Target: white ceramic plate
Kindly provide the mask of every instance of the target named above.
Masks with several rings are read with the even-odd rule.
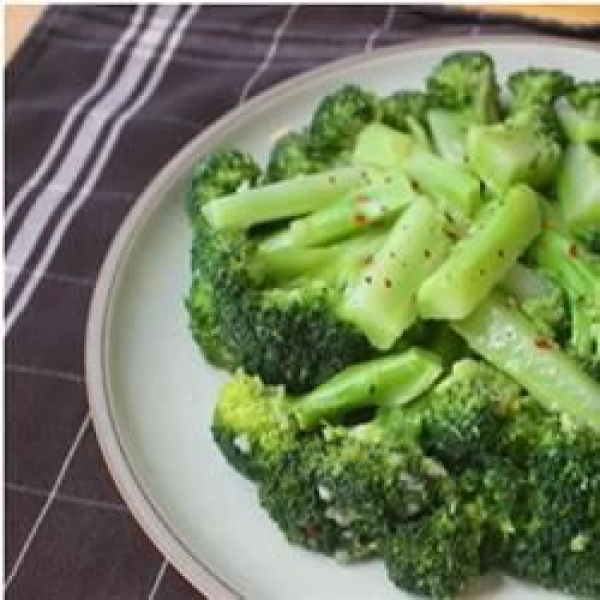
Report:
[[[395,599],[410,597],[391,586],[380,562],[348,567],[287,544],[258,504],[253,487],[228,467],[212,442],[209,427],[217,387],[227,377],[204,362],[189,335],[183,301],[189,281],[189,254],[191,238],[184,212],[182,194],[188,184],[191,169],[198,157],[218,147],[240,147],[264,159],[276,131],[305,124],[319,98],[345,82],[356,82],[384,94],[400,88],[422,87],[424,77],[442,56],[457,49],[479,48],[493,55],[502,81],[508,72],[532,65],[564,69],[581,78],[598,78],[600,54],[590,46],[551,39],[504,37],[408,44],[341,61],[284,84],[259,97],[225,117],[178,154],[142,195],[117,237],[103,267],[91,308],[86,351],[86,370],[92,414],[99,442],[115,481],[137,520],[172,564],[209,597],[300,600],[335,599]],[[547,598],[556,596],[507,580],[486,582],[471,592],[472,597],[504,599]]]

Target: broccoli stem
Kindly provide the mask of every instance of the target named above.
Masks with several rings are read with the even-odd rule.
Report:
[[[476,306],[506,274],[540,231],[540,217],[537,196],[528,186],[521,185],[510,189],[504,201],[491,210],[486,210],[471,232],[454,246],[445,262],[423,283],[418,295],[419,316],[429,319],[461,319],[468,315]]]
[[[323,421],[339,418],[349,411],[366,406],[390,404],[398,405],[409,402],[427,391],[435,382],[443,371],[438,357],[432,353],[418,348],[412,348],[404,353],[370,361],[349,367],[310,393],[292,401],[291,409],[302,429],[311,429]]]
[[[351,272],[358,272],[382,246],[384,239],[384,231],[372,230],[367,233],[327,247],[309,248],[285,247],[267,252],[259,252],[253,259],[251,267],[254,274],[281,283],[298,277],[307,276],[316,277],[330,283],[340,283],[340,278]]]
[[[471,348],[491,363],[508,374],[550,410],[563,412],[599,431],[600,427],[600,386],[589,377],[556,345],[540,336],[534,327],[517,309],[507,303],[507,299],[494,293],[487,297],[465,320],[453,322],[452,326],[466,341]]]
[[[530,126],[509,126],[506,122],[489,126],[474,126],[469,130],[467,138],[467,151],[469,162],[480,177],[493,189],[501,193],[517,183],[526,183],[533,186],[542,185],[553,177],[561,154],[560,146],[548,136],[544,136]]]
[[[242,190],[230,195],[218,198],[208,203],[203,207],[202,212],[212,226],[217,229],[246,229],[253,225],[285,218],[293,217],[311,212],[335,202],[350,190],[359,186],[368,175],[365,170],[354,167],[344,167],[313,175],[301,175],[291,179],[255,188]]]
[[[341,316],[356,325],[378,349],[387,350],[417,318],[416,298],[418,289],[425,278],[432,273],[446,256],[451,242],[445,230],[445,223],[426,199],[418,197],[406,210],[397,221],[385,242],[370,264],[366,266],[359,279],[348,288],[339,310]]]
[[[261,245],[259,251],[264,252],[293,246],[304,247],[325,244],[362,231],[368,226],[394,217],[414,198],[415,194],[409,182],[401,172],[396,171],[385,175],[381,181],[363,187],[335,203],[302,218],[294,220],[287,229],[268,238]]]
[[[445,159],[451,162],[459,164],[464,164],[466,159],[466,142],[467,134],[470,123],[468,117],[462,113],[455,111],[440,109],[435,109],[428,112],[427,119],[436,150]]]
[[[596,115],[592,114],[593,110],[587,115],[585,110],[575,108],[567,95],[556,100],[555,106],[555,110],[561,125],[569,139],[576,142],[591,142],[600,141],[600,122],[596,116],[600,110],[600,108],[596,108]],[[600,99],[596,99],[596,107],[600,106]],[[600,98],[600,91],[598,95]]]
[[[584,231],[589,228],[600,227],[600,156],[596,154],[586,144],[571,144],[564,153],[557,178],[557,186],[558,198],[562,216],[569,228],[574,231]]]
[[[418,186],[427,195],[440,204],[442,208],[460,219],[470,216],[481,204],[481,192],[479,180],[457,166],[419,147],[411,137],[380,124],[374,124],[367,127],[359,137],[354,151],[353,160],[358,164],[370,165],[389,169],[398,168],[403,170]]]

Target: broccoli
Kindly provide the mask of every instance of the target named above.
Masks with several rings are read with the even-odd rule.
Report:
[[[507,80],[507,86],[511,94],[510,109],[512,113],[528,108],[534,105],[551,105],[555,99],[570,91],[574,84],[573,77],[559,70],[537,68],[532,67],[524,70],[512,73]]]
[[[538,239],[531,249],[532,258],[562,290],[567,301],[568,323],[569,338],[567,348],[594,378],[600,382],[600,259],[590,254],[570,236],[554,231],[545,231]]]
[[[509,572],[544,586],[587,597],[597,597],[600,593],[600,574],[598,570],[598,551],[600,547],[600,438],[591,430],[578,428],[564,419],[556,422],[553,428],[543,421],[536,432],[535,425],[530,425],[529,432],[539,442],[527,453],[527,490],[515,519],[516,532],[506,566]]]
[[[292,131],[285,134],[278,138],[271,151],[265,173],[264,183],[271,183],[293,178],[298,175],[314,174],[329,169],[333,164],[333,155],[324,153],[317,149],[307,133],[300,133]]]
[[[447,502],[435,511],[405,523],[398,523],[386,537],[384,543],[384,559],[389,577],[394,584],[406,591],[441,600],[456,598],[465,588],[471,580],[482,572],[482,564],[480,550],[484,533],[483,520],[477,505],[459,499]]]
[[[382,122],[387,125],[400,131],[407,132],[411,132],[412,128],[411,121],[415,120],[417,124],[423,124],[430,104],[429,98],[427,94],[419,91],[403,91],[398,91],[383,99],[381,103],[382,107]]]
[[[317,146],[329,152],[351,149],[357,136],[364,127],[370,123],[379,119],[381,110],[379,100],[374,93],[367,91],[356,85],[348,84],[323,99],[314,112],[309,129],[311,137]]]
[[[452,322],[452,326],[466,341],[472,349],[498,368],[512,377],[535,398],[550,410],[560,410],[600,432],[600,385],[578,368],[577,364],[552,341],[540,335],[530,321],[505,297],[497,293],[491,293],[466,319]]]
[[[473,51],[460,51],[446,56],[434,69],[427,80],[427,89],[430,95],[434,97],[438,106],[468,114],[474,123],[491,123],[499,120],[500,112],[499,88],[496,78],[494,64],[492,58],[485,53]]]
[[[539,232],[541,218],[536,194],[525,185],[512,187],[507,193],[503,201],[489,204],[464,238],[453,247],[448,258],[422,284],[418,292],[418,303],[419,313],[422,318],[445,319],[458,319],[466,317],[503,277]]]
[[[437,358],[430,353],[417,349],[412,349],[403,353],[374,360],[349,367],[312,391],[302,396],[289,396],[283,386],[268,386],[259,378],[240,371],[223,387],[215,409],[213,421],[213,435],[224,455],[234,467],[248,476],[255,477],[269,469],[283,451],[295,447],[301,432],[315,430],[324,422],[335,422],[347,413],[362,407],[385,403],[402,404],[410,401],[425,391],[435,382],[441,371]]]
[[[197,163],[192,176],[192,181],[187,198],[187,209],[192,222],[197,218],[203,205],[215,198],[234,193],[238,190],[255,186],[261,177],[261,169],[250,155],[237,150],[222,150],[211,154]]]
[[[562,158],[557,176],[557,194],[562,217],[569,228],[574,232],[580,234],[586,234],[600,229],[600,155],[596,154],[590,147],[584,144],[572,144],[566,148]]]
[[[555,107],[558,117],[567,137],[574,142],[600,142],[600,80],[592,82],[579,82],[573,88],[555,102]]]
[[[543,187],[553,179],[561,155],[560,136],[553,109],[546,105],[532,105],[519,110],[500,123],[470,127],[467,138],[467,154],[470,165],[487,185],[494,190],[501,193],[516,183],[524,183],[537,188]]]
[[[472,359],[464,359],[455,363],[450,374],[431,391],[421,399],[411,405],[408,409],[419,413],[421,426],[420,443],[426,453],[440,460],[445,464],[455,468],[463,465],[466,459],[476,463],[487,452],[494,449],[496,435],[496,431],[503,422],[507,406],[521,395],[520,387],[501,372],[489,365]]]

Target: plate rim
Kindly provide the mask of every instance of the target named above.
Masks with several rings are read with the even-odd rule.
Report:
[[[561,46],[565,48],[600,53],[598,46],[592,42],[546,35],[502,35],[481,35],[470,39],[463,36],[445,36],[429,40],[396,43],[367,53],[359,52],[308,70],[267,89],[245,103],[227,112],[181,148],[153,178],[140,194],[114,236],[98,274],[89,309],[85,335],[84,356],[85,367],[84,371],[90,415],[98,444],[112,479],[133,517],[167,562],[189,581],[193,587],[212,598],[235,600],[245,597],[197,558],[173,530],[135,472],[133,463],[119,434],[115,416],[111,409],[111,393],[106,358],[108,338],[108,328],[120,275],[139,234],[166,199],[165,191],[177,176],[181,165],[191,160],[201,148],[217,141],[230,130],[251,119],[253,113],[264,104],[294,93],[307,82],[327,78],[335,72],[396,55],[455,46],[476,45],[480,43],[505,45],[522,44],[545,46]]]

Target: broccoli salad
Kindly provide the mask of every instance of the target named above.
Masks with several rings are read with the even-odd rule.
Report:
[[[194,237],[191,259],[191,286],[186,301],[192,335],[209,362],[232,373],[216,401],[211,433],[227,462],[256,485],[258,500],[290,542],[345,562],[383,559],[390,579],[400,589],[438,599],[458,598],[475,578],[494,569],[549,589],[600,599],[600,82],[577,81],[566,72],[532,67],[510,75],[501,89],[491,56],[476,51],[451,53],[436,65],[425,81],[424,90],[400,90],[384,98],[351,82],[322,99],[306,128],[279,136],[264,168],[247,152],[224,148],[200,159],[186,201]]]

